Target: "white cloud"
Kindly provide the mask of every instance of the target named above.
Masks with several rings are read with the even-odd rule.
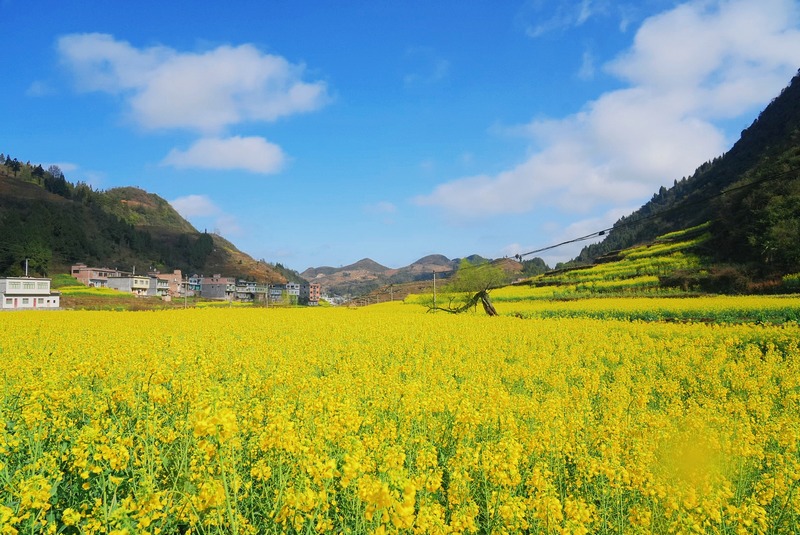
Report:
[[[646,20],[637,33],[633,47],[608,65],[608,70],[635,86],[675,95],[683,93],[693,112],[707,118],[733,117],[754,106],[761,105],[787,83],[800,61],[800,31],[797,26],[800,15],[798,4],[791,0],[766,0],[759,2],[739,0],[723,2],[691,2]]]
[[[79,165],[71,162],[51,162],[42,164],[42,166],[46,171],[52,166],[57,166],[68,180],[75,183],[79,182],[83,182],[95,189],[99,189],[105,184],[107,177],[106,172],[82,169]]]
[[[243,234],[243,230],[236,217],[223,211],[209,196],[200,194],[192,194],[169,201],[170,205],[183,217],[191,221],[198,228],[211,228],[213,232],[225,236],[234,236]]]
[[[206,195],[191,194],[169,201],[170,205],[182,216],[186,218],[214,216],[221,213],[219,207]]]
[[[223,236],[238,236],[243,234],[243,229],[236,218],[231,215],[225,214],[215,219],[214,228],[215,232]]]
[[[529,157],[515,167],[493,175],[468,176],[439,185],[430,193],[413,199],[418,205],[442,207],[449,215],[464,219],[503,213],[522,213],[553,204],[563,211],[583,213],[602,204],[627,204],[647,197],[655,190],[693,172],[699,164],[724,152],[730,142],[713,121],[736,117],[766,103],[786,85],[800,63],[800,33],[798,29],[798,6],[791,0],[767,0],[757,3],[746,0],[712,2],[697,0],[646,20],[636,34],[633,46],[606,67],[629,84],[626,88],[609,92],[586,104],[580,112],[562,119],[533,121],[525,127],[534,147]]]
[[[529,2],[522,10],[519,17],[523,24],[525,33],[530,37],[537,38],[554,31],[558,31],[581,26],[593,17],[606,12],[608,7],[607,0],[596,1],[590,0],[582,0],[578,2],[571,0],[562,0],[555,2]],[[546,8],[552,10],[548,13],[544,12]]]
[[[41,97],[50,95],[56,93],[53,89],[47,82],[41,81],[33,81],[30,85],[26,91],[26,96],[35,97]]]
[[[580,4],[577,16],[576,23],[579,26],[585,23],[593,14],[593,4],[592,0],[582,0]]]
[[[51,166],[57,166],[64,174],[71,172],[77,171],[80,167],[76,164],[71,162],[53,162],[49,163],[43,164],[43,168],[47,169]]]
[[[411,47],[406,52],[406,59],[413,71],[405,75],[403,79],[407,88],[433,85],[446,79],[449,74],[450,68],[450,63],[436,54],[434,50],[428,47]]]
[[[636,207],[628,207],[624,208],[615,208],[607,211],[599,216],[587,218],[573,222],[565,227],[555,223],[549,223],[544,225],[547,235],[553,236],[551,242],[532,245],[522,245],[518,243],[512,243],[502,248],[500,252],[504,255],[512,257],[517,254],[524,254],[534,251],[540,251],[526,256],[522,260],[529,260],[536,257],[542,258],[549,266],[553,267],[560,262],[565,262],[576,257],[585,246],[601,241],[604,237],[598,236],[572,243],[560,244],[564,242],[568,242],[592,235],[611,227],[619,218],[632,212]],[[558,247],[549,248],[557,245]]]
[[[394,225],[396,221],[394,217],[398,210],[396,205],[387,201],[382,201],[371,204],[365,205],[364,212],[379,219],[382,224],[387,225]]]
[[[81,180],[91,186],[95,189],[101,188],[105,184],[107,180],[107,174],[102,171],[90,171],[85,171]]]
[[[433,158],[428,158],[420,162],[419,166],[422,171],[429,174],[434,172],[436,168],[436,162]]]
[[[594,78],[595,72],[595,60],[593,55],[591,51],[587,50],[583,54],[582,59],[582,63],[580,67],[577,75],[579,79],[584,80],[590,80]]]
[[[239,169],[254,173],[267,174],[279,172],[285,163],[286,158],[281,148],[260,137],[242,137],[237,136],[228,138],[204,138],[197,141],[184,152],[173,148],[161,163],[178,168],[223,169]]]
[[[78,88],[84,91],[98,91],[122,95],[135,122],[147,129],[180,128],[210,133],[218,132],[228,126],[250,121],[273,121],[283,116],[315,110],[325,104],[328,99],[325,82],[303,82],[304,66],[292,64],[282,57],[263,53],[251,45],[223,46],[201,53],[180,52],[161,46],[140,49],[106,34],[69,34],[58,39],[57,48],[63,63],[75,76]]]
[[[397,212],[397,207],[393,203],[386,201],[381,201],[376,203],[365,206],[365,211],[370,214],[393,214]]]

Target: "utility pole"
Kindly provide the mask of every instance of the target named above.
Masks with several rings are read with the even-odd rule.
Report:
[[[435,312],[436,308],[436,272],[434,269],[433,274],[433,309]]]

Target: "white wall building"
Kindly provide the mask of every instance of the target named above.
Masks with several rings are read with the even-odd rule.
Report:
[[[146,296],[150,288],[150,276],[131,275],[133,276],[129,276],[109,277],[106,285],[110,288],[132,293],[138,296]]]
[[[50,285],[51,281],[47,278],[21,277],[0,278],[0,309],[58,309],[60,305],[60,293],[51,292]]]

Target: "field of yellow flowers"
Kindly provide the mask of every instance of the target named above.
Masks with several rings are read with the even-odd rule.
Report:
[[[0,350],[0,534],[269,533],[798,533],[800,526],[800,327],[792,322],[779,325],[644,322],[586,318],[519,318],[425,313],[425,307],[393,303],[358,309],[199,309],[140,312],[26,312],[2,314]]]

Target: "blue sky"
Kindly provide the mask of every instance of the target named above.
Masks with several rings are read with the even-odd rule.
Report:
[[[248,254],[301,271],[308,267],[347,265],[366,256],[389,267],[402,267],[428,254],[509,256],[600,230],[647,201],[659,187],[691,174],[698,165],[726,151],[800,68],[800,4],[791,0],[668,0],[315,2],[263,1],[135,2],[0,0],[0,41],[4,75],[0,90],[0,151],[27,162],[59,165],[69,180],[87,182],[100,190],[132,184],[164,197],[199,229],[219,232]],[[583,244],[552,250],[542,257],[551,265],[575,256]]]

